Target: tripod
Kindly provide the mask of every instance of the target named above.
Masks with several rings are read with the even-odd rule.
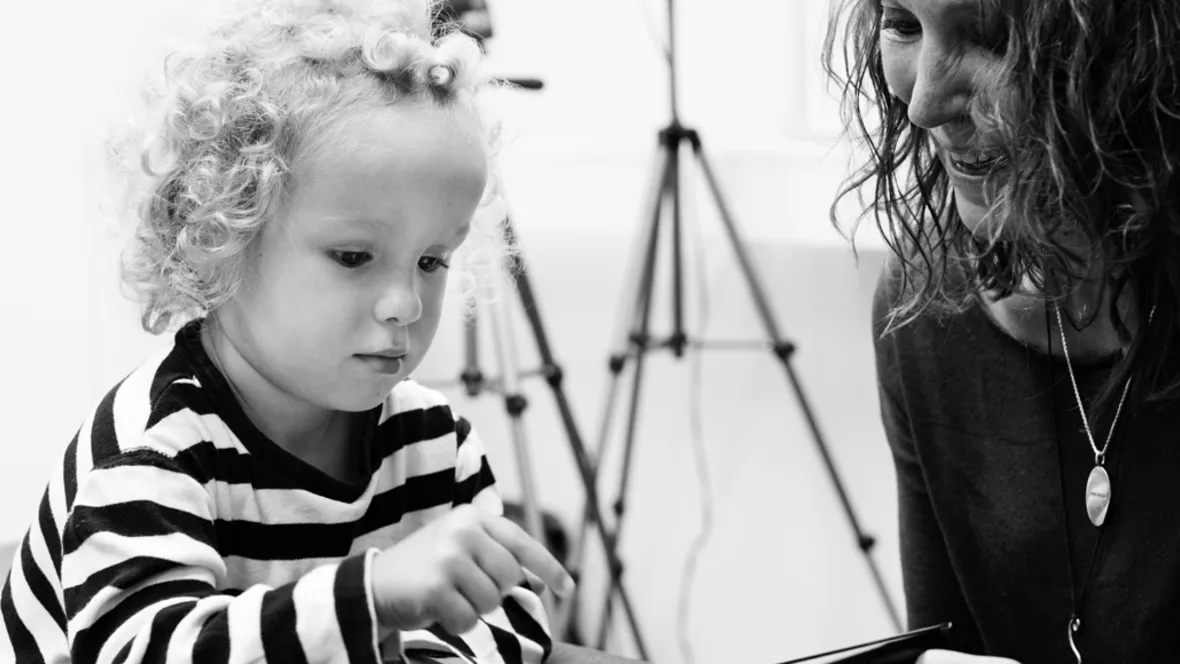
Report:
[[[523,255],[518,249],[511,253],[510,268],[515,278],[515,289],[519,295],[542,362],[539,373],[550,387],[587,497],[587,521],[596,524],[603,545],[612,587],[619,597],[641,658],[647,660],[646,646],[628,595],[621,579],[623,566],[618,557],[614,536],[605,525],[599,506],[596,473],[575,422],[572,411],[562,385],[563,371],[554,358],[546,331],[542,322]],[[519,390],[520,380],[526,376],[520,369],[512,341],[515,337],[503,297],[497,293],[488,309],[493,328],[492,335],[502,375],[500,386],[511,425],[521,482],[522,505],[526,529],[536,539],[543,542],[543,525],[531,476],[531,463],[522,419],[529,403]],[[479,364],[478,317],[474,311],[465,320],[466,364],[459,378],[469,396],[478,396],[489,384]],[[572,614],[573,597],[557,612],[547,599],[547,612],[555,618],[552,632],[556,635],[564,633]],[[509,216],[504,219],[504,233],[508,246],[518,246],[515,230]],[[569,569],[571,574],[578,581],[578,568]]]
[[[622,334],[609,358],[610,383],[601,428],[602,438],[597,454],[603,459],[622,373],[631,359],[634,365],[625,430],[621,474],[613,509],[615,516],[614,545],[621,534],[625,512],[624,503],[629,484],[645,359],[653,349],[668,348],[679,359],[691,343],[684,326],[680,170],[681,147],[687,144],[702,173],[718,211],[727,239],[733,250],[773,353],[784,369],[790,386],[833,485],[895,629],[901,631],[901,622],[872,554],[875,539],[862,530],[809,403],[791,362],[796,346],[781,335],[765,291],[760,282],[712,167],[704,152],[699,132],[681,125],[678,112],[675,49],[675,1],[668,0],[668,58],[670,77],[671,122],[659,131],[654,183],[645,218],[649,225],[641,231],[642,248],[633,308],[629,324],[622,326]],[[672,332],[664,339],[655,339],[649,330],[661,224],[666,202],[671,206],[669,235],[671,239]],[[620,588],[612,575],[602,612],[597,647],[601,649],[605,646],[615,599]],[[584,522],[581,532],[584,539],[588,524]]]

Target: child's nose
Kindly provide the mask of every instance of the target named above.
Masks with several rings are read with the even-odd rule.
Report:
[[[379,320],[386,322],[391,322],[404,326],[416,322],[422,315],[422,304],[415,277],[407,277],[397,279],[386,288],[377,304],[376,315]]]

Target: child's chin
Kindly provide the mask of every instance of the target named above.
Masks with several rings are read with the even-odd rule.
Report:
[[[388,381],[388,388],[381,386],[371,391],[361,394],[348,395],[344,398],[335,400],[331,406],[333,410],[356,413],[369,411],[381,405],[395,386],[401,379]]]

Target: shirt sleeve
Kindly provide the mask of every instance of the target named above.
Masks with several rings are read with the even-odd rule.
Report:
[[[903,379],[905,350],[900,345],[896,336],[905,330],[882,336],[884,321],[896,296],[892,291],[897,285],[896,276],[887,268],[881,279],[874,301],[873,316],[880,413],[895,468],[898,500],[901,562],[908,626],[914,628],[952,621],[951,639],[955,649],[973,652],[980,649],[979,634],[962,592],[946,546],[945,537],[934,510],[913,433]]]
[[[539,595],[541,585],[525,583],[509,592],[499,608],[481,617],[480,623],[471,631],[461,636],[450,635],[438,627],[427,630],[428,634],[403,632],[402,639],[407,655],[412,655],[415,648],[432,651],[434,641],[441,641],[471,660],[479,663],[538,664],[548,659],[552,646],[548,618]],[[503,515],[503,505],[482,442],[465,419],[456,418],[457,454],[455,468],[454,506],[469,504],[497,515]]]
[[[217,548],[217,523],[210,497],[199,479],[179,468],[174,459],[154,451],[139,449],[122,453],[90,471],[79,485],[77,496],[63,533],[62,583],[72,661],[78,664],[103,663],[270,661],[335,664],[379,662],[375,610],[368,580],[375,550],[315,569],[296,581],[278,588],[256,585],[239,592],[220,592],[227,571]]]

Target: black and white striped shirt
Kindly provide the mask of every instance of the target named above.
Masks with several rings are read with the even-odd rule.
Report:
[[[22,541],[0,596],[0,618],[10,644],[0,638],[0,661],[80,663],[199,662],[375,663],[400,656],[377,642],[377,623],[368,578],[374,554],[399,542],[422,525],[467,502],[499,514],[503,510],[482,445],[465,420],[455,417],[441,395],[406,380],[371,415],[363,441],[370,476],[357,485],[340,482],[282,450],[254,427],[234,401],[227,383],[202,350],[195,322],[178,331],[173,348],[147,361],[110,391],[85,421],[53,474],[30,529]],[[550,649],[547,618],[536,592],[522,586],[461,639],[435,629],[400,633],[402,648],[430,648],[481,663],[543,662]]]

